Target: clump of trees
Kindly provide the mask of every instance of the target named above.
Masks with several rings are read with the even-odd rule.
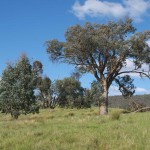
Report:
[[[100,110],[100,114],[108,114],[108,93],[109,89],[113,82],[117,84],[119,89],[123,96],[132,96],[135,91],[135,87],[133,83],[133,79],[130,77],[130,73],[135,73],[140,75],[146,77],[150,78],[149,70],[144,70],[142,67],[143,64],[150,64],[150,48],[148,44],[147,45],[147,40],[150,39],[150,31],[140,32],[138,33],[132,24],[132,19],[127,18],[124,20],[119,20],[118,22],[110,21],[106,24],[96,24],[86,23],[84,26],[78,25],[73,26],[68,28],[65,34],[66,40],[65,42],[61,42],[56,39],[52,40],[46,42],[47,46],[46,50],[48,54],[51,61],[62,62],[74,65],[81,73],[92,73],[98,83],[102,85],[102,99],[100,105],[99,104]],[[126,65],[128,60],[132,61],[134,65],[134,69],[127,70]]]
[[[56,80],[53,86],[54,87],[55,103],[57,105],[60,107],[67,108],[89,108],[92,106],[98,106],[98,104],[100,100],[102,95],[101,94],[101,86],[95,81],[94,80],[91,84],[91,88],[87,89],[82,87],[80,81],[73,77],[67,77],[69,78],[65,78],[62,80]]]
[[[68,107],[66,108],[70,107],[73,108],[74,106],[79,107],[81,107],[83,99],[82,100],[83,94],[83,90],[85,90],[81,87],[81,83],[73,78],[65,78],[62,80],[56,80],[54,87],[58,105],[61,107]]]
[[[91,89],[86,89],[81,86],[81,82],[79,80],[79,73],[72,73],[71,77],[65,78],[61,80],[57,80],[53,83],[48,76],[43,76],[43,66],[41,62],[36,60],[31,65],[31,63],[26,55],[22,55],[18,61],[14,64],[7,64],[6,69],[3,71],[0,83],[0,111],[3,113],[10,114],[13,118],[17,119],[20,114],[39,113],[39,108],[44,108],[54,109],[56,106],[66,108],[88,108],[92,105],[97,105],[101,94],[101,88],[95,80],[91,85]]]
[[[7,66],[5,70],[3,71],[0,83],[0,111],[4,113],[10,113],[13,118],[17,119],[20,114],[26,114],[24,115],[31,113],[38,113],[39,111],[39,106],[37,105],[36,98],[34,92],[37,86],[37,81],[39,76],[37,74],[39,73],[35,69],[34,65],[32,65],[26,55],[22,55],[18,62],[14,64],[7,64]]]
[[[55,85],[54,83],[54,87],[56,96],[57,105],[58,103],[59,107],[74,108],[74,107],[79,108],[81,108],[85,106],[84,97],[84,88],[82,87],[80,82],[74,78],[72,77],[67,77],[69,78],[65,78],[62,80],[56,80]]]

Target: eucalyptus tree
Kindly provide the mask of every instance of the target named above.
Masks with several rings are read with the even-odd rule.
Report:
[[[96,24],[87,23],[83,26],[79,25],[72,26],[68,28],[65,34],[66,40],[65,42],[61,42],[56,39],[45,42],[47,43],[47,52],[49,55],[50,60],[55,61],[59,61],[74,65],[80,72],[85,73],[89,72],[93,74],[96,80],[101,84],[103,89],[102,94],[103,99],[101,100],[100,109],[100,114],[108,114],[108,93],[109,89],[113,82],[116,82],[118,86],[121,93],[125,96],[132,96],[135,91],[135,87],[133,83],[133,79],[130,77],[130,73],[135,73],[140,75],[146,77],[150,78],[149,71],[142,68],[143,64],[150,64],[150,48],[147,43],[150,37],[150,31],[136,32],[136,30],[132,23],[132,19],[127,18],[124,20],[120,20],[116,22],[110,21],[106,24]],[[127,66],[127,60],[132,61],[134,65],[134,69],[129,69],[125,66]]]
[[[32,65],[31,65],[29,60],[26,55],[22,55],[19,61],[16,63],[15,68],[15,73],[17,77],[15,82],[16,92],[15,90],[16,100],[20,101],[19,102],[19,106],[20,106],[21,113],[25,114],[29,113],[33,111],[34,113],[36,106],[36,102],[35,98],[34,91],[36,87],[36,82],[35,84],[36,77],[33,72]]]
[[[9,64],[4,71],[3,70],[2,77],[0,83],[0,107],[1,111],[7,113],[11,113],[12,117],[16,118],[17,119],[20,114],[25,114],[38,112],[39,110],[39,108],[36,102],[35,98],[34,91],[36,87],[36,82],[35,82],[37,77],[33,71],[33,67],[30,63],[29,59],[25,56],[27,55],[22,55],[18,62],[16,64],[12,65]]]
[[[50,107],[50,102],[51,104],[53,92],[51,86],[52,86],[52,82],[51,82],[50,78],[45,76],[44,78],[40,77],[42,78],[39,78],[38,85],[37,86],[39,93],[38,97],[40,98],[40,102],[41,100],[43,104],[42,105],[43,108],[47,108]]]
[[[0,83],[0,111],[3,111],[1,112],[8,114],[6,113],[11,113],[12,117],[13,116],[13,112],[14,110],[18,110],[19,108],[19,106],[17,104],[14,93],[15,93],[15,77],[16,79],[14,72],[14,68],[12,64],[7,64],[7,66],[5,70],[3,71]]]

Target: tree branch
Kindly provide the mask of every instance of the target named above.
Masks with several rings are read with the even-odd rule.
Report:
[[[118,75],[117,76],[121,74],[130,73],[135,73],[140,74],[141,77],[143,75],[149,78],[150,80],[150,75],[145,73],[141,71],[133,70],[129,71],[125,71],[118,73]]]

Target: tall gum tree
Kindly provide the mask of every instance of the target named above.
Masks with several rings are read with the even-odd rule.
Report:
[[[25,54],[22,54],[20,58],[16,63],[12,64],[8,64],[5,70],[3,71],[1,80],[0,81],[0,112],[6,113],[10,113],[13,118],[17,119],[20,114],[26,114],[24,115],[31,113],[38,113],[39,111],[39,107],[35,98],[34,92],[37,87],[38,73],[36,73],[40,70],[33,68],[33,67],[30,63],[29,59],[28,58]]]
[[[137,33],[135,29],[132,24],[132,19],[128,18],[116,22],[110,21],[106,24],[97,24],[85,23],[85,26],[76,25],[68,28],[65,34],[66,40],[65,42],[61,42],[56,39],[52,40],[46,42],[47,49],[46,49],[50,59],[53,62],[63,62],[74,65],[80,72],[85,73],[89,72],[93,74],[96,79],[102,86],[102,99],[100,105],[100,114],[104,115],[108,113],[108,91],[113,82],[116,82],[119,88],[119,89],[123,96],[131,96],[135,93],[135,88],[133,84],[133,79],[128,75],[131,73],[135,73],[141,76],[150,78],[149,69],[145,70],[142,68],[143,64],[150,65],[150,48],[147,42],[150,38],[150,31],[138,32]],[[134,65],[134,69],[127,70],[127,60],[132,61]]]

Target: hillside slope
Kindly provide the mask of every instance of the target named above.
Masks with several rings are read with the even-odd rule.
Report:
[[[122,96],[110,96],[109,99],[109,107],[116,108],[120,108],[129,109],[130,107],[131,102],[134,101],[147,107],[150,107],[150,95],[136,95],[130,98],[125,98]]]

